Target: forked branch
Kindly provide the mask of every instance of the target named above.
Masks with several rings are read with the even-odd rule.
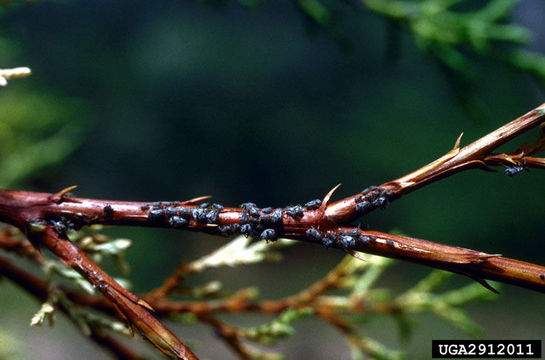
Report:
[[[490,166],[507,165],[515,173],[526,167],[544,168],[545,160],[533,156],[545,148],[545,136],[541,128],[537,141],[528,146],[521,146],[513,153],[499,154],[492,153],[496,148],[523,133],[541,124],[545,119],[545,104],[466,146],[460,149],[460,136],[452,150],[435,161],[405,176],[338,201],[329,202],[336,187],[321,200],[313,200],[303,206],[298,205],[281,208],[258,208],[254,203],[246,203],[237,208],[202,202],[209,197],[201,197],[186,201],[134,202],[91,199],[70,196],[70,187],[55,194],[5,190],[0,190],[0,221],[16,226],[38,247],[45,247],[86,278],[112,303],[121,316],[138,329],[158,348],[169,355],[184,359],[196,359],[188,348],[150,314],[151,307],[145,302],[121,287],[86,256],[83,252],[65,236],[68,229],[78,230],[84,226],[96,224],[166,227],[225,236],[241,234],[272,241],[280,237],[312,242],[329,247],[339,248],[358,257],[356,250],[417,263],[469,276],[492,290],[485,280],[490,279],[545,292],[545,267],[478,251],[380,232],[362,229],[350,225],[350,221],[401,197],[421,187],[463,170],[476,168],[488,170]],[[159,301],[167,292],[153,292],[151,299]],[[28,249],[18,249],[28,257],[38,256]]]

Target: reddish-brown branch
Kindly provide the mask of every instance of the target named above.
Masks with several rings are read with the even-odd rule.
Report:
[[[19,239],[12,234],[12,229],[7,229],[0,231],[0,248],[10,252],[18,254],[31,260],[39,264],[43,264],[45,260],[44,256],[26,239]]]
[[[64,232],[67,228],[79,229],[83,226],[94,224],[129,225],[156,227],[172,227],[221,235],[241,232],[273,240],[278,236],[344,248],[347,252],[360,251],[409,261],[466,275],[486,285],[485,279],[491,279],[539,291],[545,293],[545,267],[472,250],[411,238],[343,226],[353,219],[428,184],[466,169],[483,168],[494,165],[544,167],[545,160],[530,156],[545,148],[545,137],[542,131],[534,144],[521,147],[515,152],[507,154],[491,154],[494,149],[543,122],[545,118],[545,104],[463,148],[459,147],[460,137],[454,148],[442,157],[416,171],[377,187],[370,188],[359,194],[331,203],[329,199],[335,189],[329,192],[320,204],[296,208],[276,209],[273,213],[248,205],[243,208],[227,208],[204,205],[201,210],[198,203],[207,197],[202,197],[183,202],[162,202],[156,203],[103,200],[72,197],[68,193],[74,186],[54,194],[4,190],[0,190],[0,221],[14,225],[24,232],[34,245],[47,247],[68,265],[77,270],[102,292],[116,307],[160,349],[183,358],[195,358],[193,354],[169,331],[146,311],[148,305],[121,287],[86,257],[84,253],[67,239]],[[15,244],[2,243],[0,238],[0,245],[17,250],[31,257],[39,256],[24,248],[16,248]],[[260,303],[261,310],[277,311],[279,303]],[[165,296],[173,284],[166,284]]]
[[[203,315],[198,317],[201,322],[206,323],[212,326],[230,348],[242,359],[247,360],[252,358],[252,354],[248,351],[241,341],[240,336],[236,328],[225,323],[220,321],[209,314]]]
[[[8,260],[0,257],[0,274],[28,292],[41,302],[47,301],[48,296],[48,283],[45,281],[15,266]],[[90,328],[91,332],[90,336],[93,341],[110,351],[120,360],[136,360],[142,358],[120,342],[114,338],[108,335],[103,331],[92,326]],[[57,303],[58,308],[72,320],[67,309],[62,302]]]
[[[523,133],[536,127],[545,121],[545,103],[483,137],[464,147],[459,149],[460,136],[453,149],[443,156],[429,164],[413,172],[395,180],[382,184],[380,187],[390,192],[387,200],[392,201],[405,195],[423,186],[464,170],[476,168],[484,168],[488,165],[497,165],[497,163],[485,162],[490,152]],[[350,221],[357,216],[355,210],[357,199],[362,194],[357,194],[329,204],[326,214],[329,219],[337,223],[344,223]],[[540,151],[537,146],[532,151]],[[531,155],[527,151],[525,155]]]
[[[162,285],[151,292],[145,297],[148,302],[154,302],[159,299],[165,298],[190,274],[194,271],[188,264],[184,262],[178,266],[172,274],[172,275],[167,278]]]
[[[48,225],[41,229],[27,228],[27,234],[31,240],[46,247],[64,262],[82,275],[110,301],[123,318],[129,321],[131,325],[138,329],[144,337],[165,354],[186,360],[193,360],[197,358],[186,345],[181,342],[175,335],[150,314],[151,306],[123,288],[99,267],[87,257],[85,253],[67,239],[65,235],[57,233],[52,226]]]

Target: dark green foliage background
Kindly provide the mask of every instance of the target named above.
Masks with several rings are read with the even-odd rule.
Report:
[[[337,198],[404,175],[448,151],[462,130],[466,144],[544,102],[543,90],[536,80],[516,69],[479,59],[472,97],[483,105],[482,117],[472,118],[461,106],[454,88],[436,61],[417,50],[409,33],[401,32],[397,57],[389,57],[387,23],[376,14],[356,11],[342,2],[332,3],[339,37],[311,24],[289,1],[271,1],[249,10],[234,2],[207,4],[197,1],[75,1],[66,3],[46,2],[13,7],[1,17],[1,36],[8,42],[0,56],[2,67],[30,66],[34,74],[28,79],[13,81],[0,92],[0,98],[14,92],[36,92],[55,96],[66,121],[80,129],[77,149],[55,166],[49,166],[12,185],[22,189],[52,192],[73,184],[79,185],[77,196],[133,200],[185,199],[210,194],[221,204],[236,205],[249,200],[261,206],[283,206],[322,197],[334,184],[342,183]],[[500,168],[498,173],[466,172],[427,187],[366,218],[374,230],[397,229],[408,235],[544,264],[544,172],[535,170],[508,179]],[[130,277],[136,291],[146,291],[159,284],[182,259],[191,260],[224,244],[226,239],[161,230],[115,228],[109,233],[135,240],[128,254],[132,269]],[[200,280],[221,279],[228,291],[251,285],[260,286],[262,296],[275,298],[293,293],[321,276],[343,256],[340,252],[302,244],[286,251],[284,262],[209,273]],[[489,338],[538,338],[544,334],[543,295],[506,286],[496,301],[469,307],[470,314],[483,326]],[[60,338],[73,330],[24,329],[38,305],[28,300],[19,317],[0,309],[0,321],[29,347],[19,355],[29,358],[46,353],[59,360],[86,348],[90,359],[95,350],[79,336],[67,343]],[[412,341],[400,345],[394,323],[389,318],[373,318],[364,328],[366,335],[421,358],[428,357],[431,339],[466,336],[440,320],[432,317],[419,317]],[[339,350],[345,359],[349,353],[337,334],[314,320],[301,320],[297,335],[284,345],[289,358],[329,358]],[[390,270],[380,284],[397,292],[407,288],[429,270],[416,265],[399,264]],[[185,326],[177,330],[183,340],[195,341],[197,353],[216,358],[226,350],[217,342],[205,345],[211,334],[205,328]],[[526,2],[517,8],[515,19],[532,28],[532,18],[523,15],[545,10],[538,2]],[[9,309],[22,295],[3,285]],[[536,41],[530,46],[545,53],[545,43]],[[41,343],[25,340],[24,336],[48,338]],[[254,317],[235,320],[243,324],[257,323]],[[305,331],[317,328],[316,338],[305,336]],[[41,121],[39,108],[28,120]],[[454,283],[464,284],[470,280],[459,278]],[[9,103],[2,116],[10,116]],[[69,351],[71,341],[78,345]],[[514,150],[520,143],[505,149]]]

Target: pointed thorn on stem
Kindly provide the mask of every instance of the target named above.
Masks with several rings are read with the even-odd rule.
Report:
[[[330,199],[333,194],[341,185],[340,183],[337,185],[329,191],[323,199],[321,204],[319,208],[317,210],[318,214],[322,214],[320,215],[324,217],[322,218],[327,218],[327,216],[325,215],[328,203]]]
[[[355,258],[359,260],[366,261],[366,260],[357,253],[355,251],[347,249],[344,249],[346,253],[347,253]]]
[[[203,201],[211,198],[213,196],[206,195],[208,196],[202,196],[198,197],[182,202],[181,205],[192,205]]]
[[[337,185],[328,192],[324,198],[322,202],[321,207],[326,207],[330,199],[333,194],[341,185],[340,183]]]
[[[142,299],[138,299],[137,303],[140,305],[153,312],[155,312],[154,308],[152,306]]]
[[[56,193],[51,196],[50,195],[50,200],[58,204],[62,202],[64,196],[71,191],[77,188],[78,187],[77,185],[73,185],[65,188]]]
[[[500,292],[494,288],[484,279],[476,277],[470,276],[468,276],[482,285],[482,286],[496,294],[500,295]]]
[[[463,136],[464,133],[462,132],[457,139],[453,148],[455,150],[459,149],[460,147],[461,140]]]

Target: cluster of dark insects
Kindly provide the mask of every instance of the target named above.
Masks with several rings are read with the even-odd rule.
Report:
[[[279,208],[275,209],[271,207],[260,209],[253,203],[250,202],[239,205],[243,209],[240,216],[240,233],[250,236],[257,237],[267,240],[273,241],[277,239],[283,225],[282,220],[282,209]]]
[[[85,216],[81,214],[77,214],[74,216],[69,218],[63,216],[59,219],[49,220],[48,222],[52,226],[56,233],[62,236],[66,235],[67,231],[72,230],[80,230],[83,226],[91,224],[93,219]]]
[[[275,241],[283,231],[283,216],[297,220],[301,220],[307,211],[313,211],[319,209],[322,204],[322,200],[317,199],[308,202],[303,205],[291,205],[284,208],[274,208],[270,207],[260,208],[254,203],[248,202],[240,205],[241,211],[238,223],[223,225],[218,223],[219,214],[225,208],[219,204],[205,202],[199,205],[185,206],[178,202],[154,202],[142,208],[148,211],[148,219],[153,222],[161,222],[175,228],[187,228],[191,223],[207,225],[214,224],[219,226],[210,227],[210,231],[227,236],[237,235],[241,234],[269,241]],[[359,227],[346,231],[341,228],[322,230],[311,227],[305,232],[309,239],[320,243],[326,247],[334,247],[352,250],[376,240],[375,237],[362,235]],[[364,190],[358,199],[356,207],[364,207],[366,211],[377,207],[384,208],[389,204],[388,196],[392,194],[381,187],[371,187]]]
[[[154,202],[149,205],[148,217],[151,222],[167,222],[172,228],[184,228],[188,226],[191,220],[201,224],[217,224],[219,212],[223,209],[223,205],[217,204],[203,203],[196,207],[192,207],[180,206],[180,202]]]
[[[223,205],[212,203],[203,203],[197,206],[184,206],[179,202],[170,202],[164,201],[151,203],[142,206],[142,210],[148,210],[148,218],[151,222],[166,224],[174,228],[188,228],[191,222],[204,225],[217,224],[217,228],[211,227],[209,231],[227,236],[242,234],[270,241],[275,241],[283,231],[283,215],[299,220],[304,216],[304,211],[317,209],[323,204],[321,200],[317,199],[308,202],[303,205],[291,205],[283,209],[270,207],[260,208],[255,204],[250,202],[241,204],[242,211],[240,213],[239,223],[220,225],[218,219],[220,212],[224,209]],[[112,216],[105,208],[104,216]]]
[[[362,191],[360,196],[356,197],[355,201],[357,206],[355,207],[356,213],[361,215],[366,213],[377,208],[385,209],[389,204],[389,197],[393,195],[395,191],[388,191],[382,187],[376,186],[372,186],[367,188]]]
[[[368,243],[376,240],[375,236],[365,236],[361,234],[359,229],[353,229],[345,231],[341,228],[334,230],[328,230],[323,232],[311,227],[306,231],[306,235],[312,240],[317,242],[321,242],[324,247],[338,247],[349,250],[352,250],[356,248],[358,244],[366,246]]]

